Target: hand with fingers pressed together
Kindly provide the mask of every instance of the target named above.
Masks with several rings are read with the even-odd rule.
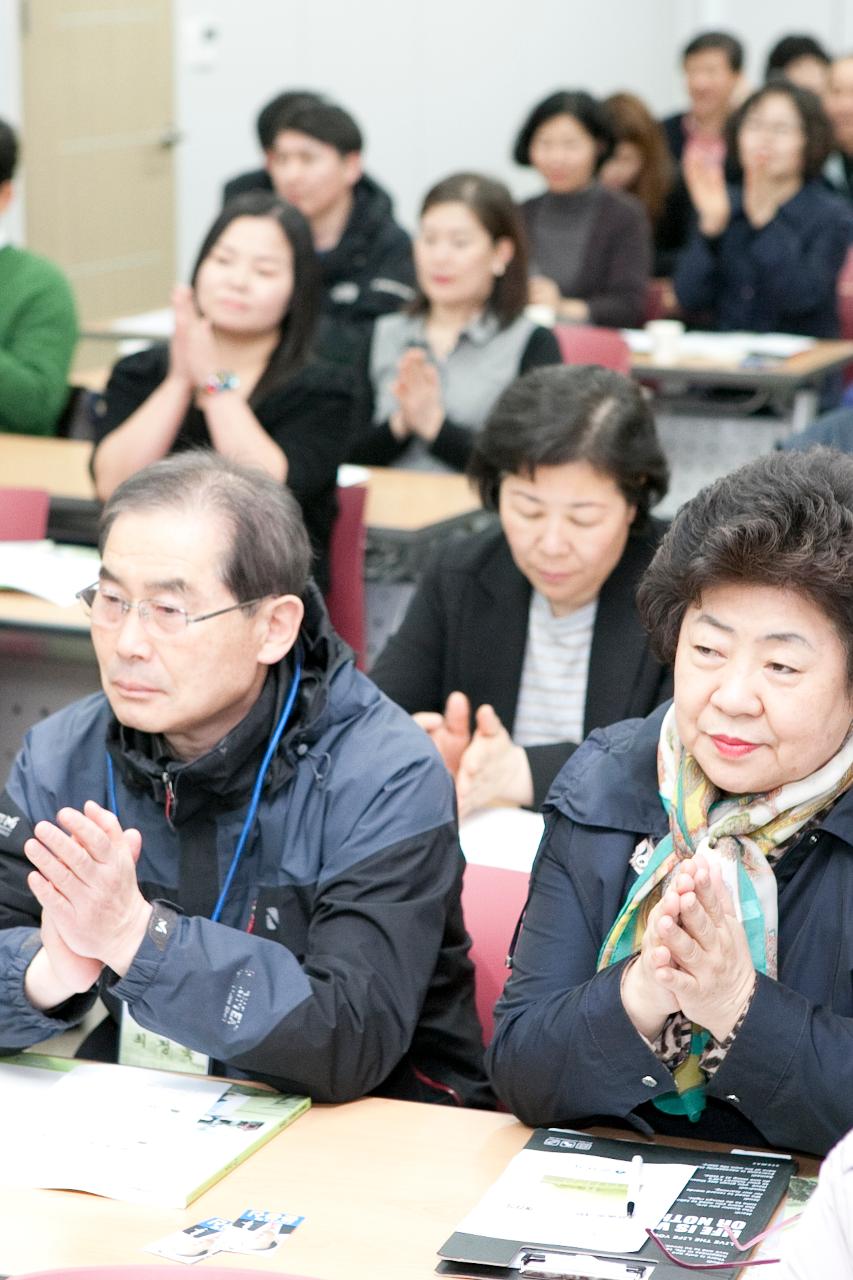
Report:
[[[42,908],[42,949],[30,964],[25,984],[28,997],[36,1007],[51,1008],[74,994],[89,989],[105,965],[121,976],[127,971],[144,936],[152,909],[139,890],[135,868],[141,849],[141,836],[135,829],[123,830],[114,814],[93,801],[87,801],[82,812],[68,807],[59,811],[56,824],[45,821],[36,824],[33,837],[25,843],[25,853],[35,869],[28,874],[28,885]]]
[[[476,711],[475,730],[470,743],[461,759],[456,778],[457,801],[460,818],[464,818],[476,810],[493,805],[528,806],[533,803],[533,780],[526,752],[523,748],[515,744],[491,705],[484,704]]]
[[[699,853],[682,863],[669,888],[650,914],[639,955],[624,974],[622,989],[623,1004],[636,1028],[649,1039],[655,1039],[669,1014],[681,1010],[689,1020],[707,1029],[720,1042],[732,1032],[752,993],[756,975],[745,931],[737,917],[718,865],[711,865],[703,853]]]
[[[494,805],[527,806],[533,804],[533,781],[526,753],[522,747],[515,745],[493,708],[486,703],[477,709],[474,729],[471,733],[471,708],[469,698],[458,690],[448,695],[444,712],[418,712],[412,717],[429,735],[455,780],[459,816],[462,820],[476,810]]]
[[[471,713],[469,700],[465,694],[455,690],[447,697],[444,712],[415,712],[412,718],[430,737],[440,754],[448,771],[456,779],[462,758],[471,741]]]
[[[397,370],[397,377],[391,389],[398,402],[399,408],[391,419],[391,431],[400,437],[415,435],[430,443],[438,436],[445,418],[445,413],[438,370],[423,348],[412,347],[407,350],[400,359]]]

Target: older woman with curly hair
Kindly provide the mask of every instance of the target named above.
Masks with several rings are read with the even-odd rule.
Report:
[[[674,700],[645,719],[628,721],[592,734],[555,780],[512,975],[498,1006],[490,1062],[495,1091],[528,1124],[552,1124],[604,1116],[665,1133],[825,1153],[853,1122],[853,458],[827,450],[762,458],[705,489],[676,516],[639,588],[638,606],[661,659],[674,661]]]

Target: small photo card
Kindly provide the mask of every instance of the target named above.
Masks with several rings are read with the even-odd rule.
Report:
[[[227,1251],[243,1254],[274,1251],[279,1245],[284,1237],[292,1233],[303,1220],[303,1216],[265,1210],[249,1209],[244,1210],[231,1224],[222,1241],[221,1248]]]
[[[219,1252],[223,1247],[223,1235],[232,1225],[227,1219],[212,1217],[182,1230],[174,1232],[147,1246],[145,1251],[185,1264],[194,1264]]]

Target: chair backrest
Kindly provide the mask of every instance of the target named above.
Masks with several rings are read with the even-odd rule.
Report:
[[[25,488],[0,488],[0,541],[17,541],[38,540],[44,538],[46,534],[50,502],[50,494],[45,490]]]
[[[366,649],[364,587],[364,564],[366,537],[364,514],[367,492],[365,484],[338,486],[337,492],[338,514],[331,533],[329,570],[330,580],[326,601],[332,623],[335,629],[356,653],[359,667],[363,669]]]
[[[62,1267],[14,1276],[14,1280],[178,1280],[186,1280],[187,1269],[185,1264],[170,1265],[152,1264],[100,1265],[77,1267]],[[209,1268],[205,1266],[202,1273],[207,1280],[258,1280],[259,1274],[266,1274],[278,1280],[312,1280],[312,1278],[291,1273],[251,1270],[247,1268],[229,1268],[219,1267]]]
[[[850,248],[836,282],[836,290],[840,328],[840,336],[846,340],[853,340],[853,248]]]
[[[664,278],[651,278],[647,285],[644,318],[645,323],[651,320],[666,318],[671,314],[669,307],[669,299],[672,288],[670,281]]]
[[[468,863],[465,868],[462,895],[463,911],[466,927],[472,939],[471,956],[475,969],[475,993],[477,1010],[486,1044],[492,1039],[494,1021],[493,1011],[508,976],[506,957],[515,927],[526,900],[529,878],[528,872],[472,863]]]
[[[626,375],[631,373],[631,353],[627,343],[618,331],[594,326],[576,325],[555,325],[554,332],[557,337],[563,361],[567,364],[585,364],[598,365]]]

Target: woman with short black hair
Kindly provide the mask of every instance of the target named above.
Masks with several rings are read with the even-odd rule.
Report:
[[[469,470],[486,507],[498,513],[500,525],[442,550],[421,581],[404,620],[371,670],[372,679],[428,731],[456,779],[460,814],[494,803],[539,805],[559,769],[589,730],[629,715],[645,715],[669,694],[669,669],[651,655],[635,609],[634,591],[657,546],[662,527],[648,516],[650,508],[667,492],[668,471],[648,404],[632,381],[599,367],[559,366],[537,370],[515,381],[499,399],[476,446]]]
[[[537,103],[522,126],[512,153],[517,164],[534,167],[544,178],[548,189],[544,194],[524,202],[521,207],[531,246],[530,302],[552,308],[559,320],[615,327],[638,326],[643,322],[652,260],[650,225],[644,209],[635,196],[605,188],[596,177],[615,147],[615,133],[603,105],[586,92],[561,90]]]
[[[853,457],[818,448],[810,453],[768,455],[718,481],[679,510],[639,588],[638,606],[660,661],[674,663],[674,700],[645,719],[617,724],[586,742],[555,781],[511,978],[498,1006],[490,1067],[496,1092],[527,1124],[550,1125],[607,1116],[654,1132],[823,1153],[853,1124],[853,522]]]

